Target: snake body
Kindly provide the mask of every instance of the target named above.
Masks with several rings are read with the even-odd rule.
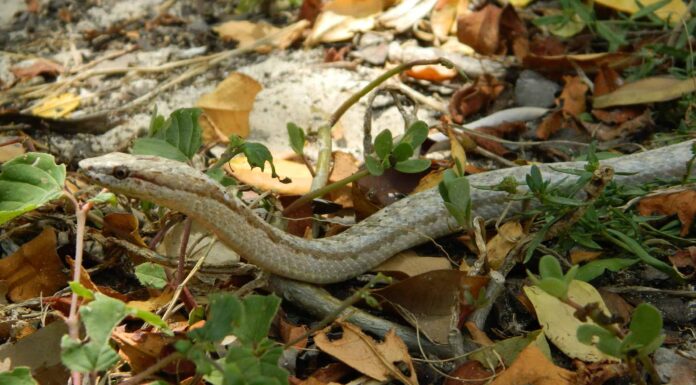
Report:
[[[452,233],[459,228],[447,211],[437,190],[432,189],[411,195],[383,209],[341,233],[327,238],[309,240],[288,234],[268,224],[246,207],[240,200],[226,192],[223,187],[202,173],[182,163],[157,157],[112,153],[80,161],[80,168],[87,177],[114,192],[154,202],[188,215],[217,235],[221,241],[237,252],[247,260],[272,273],[301,281],[321,284],[337,282],[354,277],[369,270],[399,252],[426,241]],[[693,140],[658,149],[602,161],[603,165],[613,167],[617,174],[616,183],[636,184],[659,179],[676,179],[683,176],[690,158]],[[500,217],[508,202],[507,193],[471,188],[472,214],[488,219]],[[504,177],[512,177],[522,182],[530,170],[530,166],[523,166],[468,176],[471,186],[489,186],[498,184]],[[576,177],[553,169],[581,169],[585,162],[566,162],[541,165],[542,176],[548,181],[572,183]],[[513,205],[513,211],[520,207]]]

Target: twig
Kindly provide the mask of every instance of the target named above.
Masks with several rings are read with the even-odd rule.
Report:
[[[129,378],[129,379],[119,383],[119,385],[136,385],[141,383],[150,376],[175,361],[183,358],[180,353],[175,352],[165,357],[136,375]]]

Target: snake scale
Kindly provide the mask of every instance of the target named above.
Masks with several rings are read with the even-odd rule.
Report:
[[[436,188],[411,195],[383,209],[341,233],[327,238],[309,240],[288,234],[268,224],[246,207],[240,200],[226,192],[224,188],[201,172],[183,163],[156,157],[112,153],[98,157],[83,160],[78,164],[88,178],[114,192],[157,203],[190,216],[218,236],[220,240],[249,261],[274,274],[306,282],[322,284],[342,281],[366,272],[395,254],[416,245],[455,232],[458,227],[444,205]],[[658,179],[676,179],[683,176],[690,158],[693,140],[678,144],[603,161],[603,165],[612,167],[618,174],[615,179],[617,183],[636,184]],[[507,193],[471,188],[472,215],[490,219],[500,216],[508,203]],[[531,169],[528,165],[472,175],[468,177],[472,186],[488,186],[498,184],[504,177],[512,177],[522,182]],[[552,169],[571,168],[583,168],[584,162],[564,162],[540,165],[543,177],[553,182],[573,182],[575,177]],[[513,211],[520,208],[513,205]]]

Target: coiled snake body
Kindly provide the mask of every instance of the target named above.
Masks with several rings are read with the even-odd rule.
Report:
[[[114,192],[154,202],[189,215],[216,234],[220,240],[249,261],[272,273],[301,281],[315,283],[328,283],[337,282],[354,277],[369,270],[398,252],[429,240],[449,234],[457,230],[457,224],[447,211],[437,190],[433,189],[409,196],[385,208],[340,234],[328,238],[309,240],[288,234],[268,224],[250,210],[237,198],[226,193],[220,185],[202,173],[182,163],[157,157],[114,153],[80,161],[80,168],[87,177]],[[612,167],[618,174],[615,179],[617,183],[636,184],[659,179],[677,179],[684,175],[691,153],[692,141],[604,161],[603,165]],[[507,193],[471,188],[472,215],[490,219],[499,217],[508,203]],[[489,186],[498,184],[504,177],[512,177],[522,182],[531,167],[523,166],[468,176],[471,186]],[[551,169],[581,169],[585,162],[564,162],[540,166],[544,178],[553,182],[564,180],[573,183],[575,176]],[[520,207],[513,205],[513,211]]]

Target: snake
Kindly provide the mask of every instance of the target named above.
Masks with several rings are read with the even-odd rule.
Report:
[[[79,168],[86,178],[116,193],[152,202],[188,215],[216,235],[218,239],[251,263],[273,274],[299,281],[317,284],[335,283],[353,278],[370,270],[399,252],[420,244],[462,230],[449,212],[436,187],[410,195],[384,208],[339,234],[324,238],[308,239],[289,234],[271,225],[246,206],[244,202],[208,176],[185,163],[154,156],[111,153],[79,161]],[[615,169],[615,183],[624,185],[637,184],[659,180],[673,180],[682,178],[691,169],[688,165],[692,159],[692,140],[659,148],[603,160],[601,164]],[[513,178],[520,183],[519,191],[525,191],[524,181],[532,166],[527,165],[469,175],[472,216],[493,219],[522,209],[521,203],[511,201],[508,193],[482,187],[496,185],[506,178]],[[584,169],[585,161],[548,163],[538,165],[544,179],[559,185],[574,183],[579,177],[562,171],[566,169]]]

